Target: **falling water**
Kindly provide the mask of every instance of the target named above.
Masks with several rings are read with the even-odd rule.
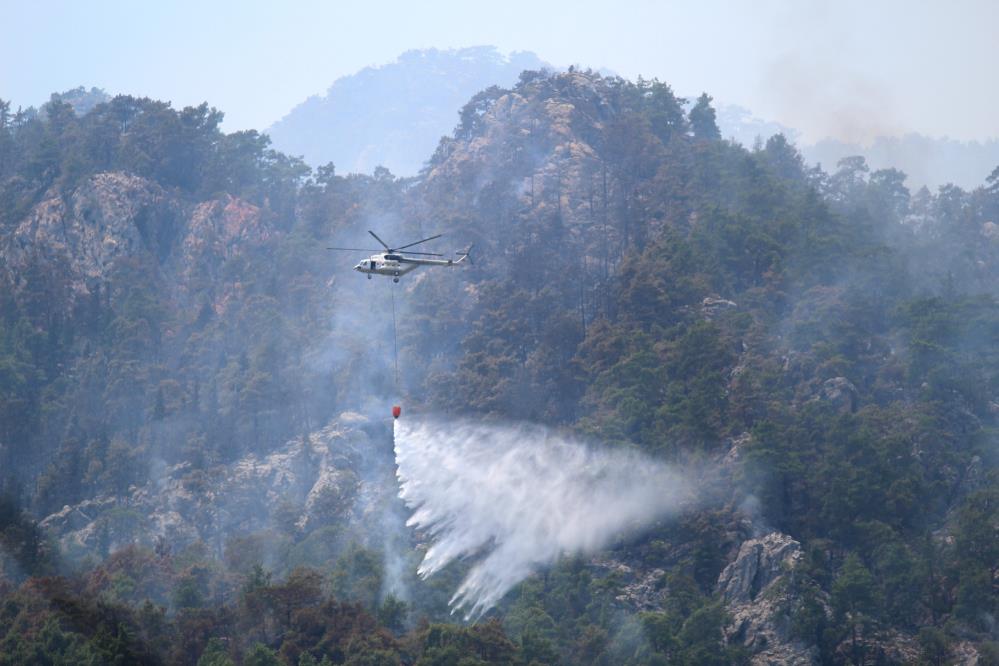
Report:
[[[690,487],[672,468],[633,451],[599,449],[537,426],[481,424],[471,422],[403,419],[395,423],[395,449],[401,497],[413,513],[406,524],[429,533],[432,542],[417,572],[426,578],[458,558],[476,558],[468,573],[451,600],[452,608],[464,611],[466,618],[476,618],[497,603],[513,585],[562,556],[593,552],[678,510]]]

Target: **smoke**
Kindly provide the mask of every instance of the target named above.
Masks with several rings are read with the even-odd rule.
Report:
[[[897,135],[905,132],[906,128],[895,108],[895,101],[886,85],[868,72],[850,70],[843,65],[798,53],[789,53],[777,58],[768,66],[762,79],[762,88],[768,92],[774,113],[779,119],[801,131],[804,142],[810,144],[829,137],[845,142],[869,146],[877,137]]]
[[[565,555],[592,553],[677,511],[692,489],[676,470],[630,450],[600,450],[537,426],[424,421],[413,422],[405,417],[395,424],[395,450],[401,497],[413,513],[406,524],[428,532],[432,542],[417,572],[426,579],[457,559],[477,558],[450,602],[454,610],[464,610],[466,619],[477,617],[496,604],[509,589],[536,570]]]

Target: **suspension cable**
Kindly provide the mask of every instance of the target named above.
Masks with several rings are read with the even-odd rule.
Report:
[[[395,381],[396,389],[398,390],[399,377],[398,362],[397,328],[396,317],[396,312],[394,298],[395,284],[391,284],[390,289],[392,306],[393,328],[393,343],[394,353],[395,375]]]

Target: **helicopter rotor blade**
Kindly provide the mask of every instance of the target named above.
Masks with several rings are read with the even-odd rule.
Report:
[[[394,249],[397,250],[402,250],[406,248],[410,247],[432,240],[439,238],[443,235],[439,234],[414,242]]]
[[[368,233],[376,239],[385,249],[390,251],[392,250],[380,237],[376,235],[373,231],[369,230]]]

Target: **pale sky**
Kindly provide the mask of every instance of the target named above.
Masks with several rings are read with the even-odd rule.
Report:
[[[323,92],[336,79],[367,66],[387,63],[407,49],[496,45],[501,51],[530,50],[557,66],[573,64],[609,69],[627,77],[659,77],[683,95],[706,91],[720,101],[744,105],[762,117],[799,129],[806,143],[828,136],[855,141],[908,132],[966,140],[999,137],[999,0],[908,1],[842,0],[831,2],[781,0],[660,2],[623,0],[547,2],[537,0],[459,1],[342,2],[172,1],[159,3],[111,0],[18,2],[2,0],[0,8],[0,97],[22,106],[43,104],[50,93],[84,85],[172,101],[176,108],[205,101],[226,113],[225,129],[264,129],[310,95]]]

